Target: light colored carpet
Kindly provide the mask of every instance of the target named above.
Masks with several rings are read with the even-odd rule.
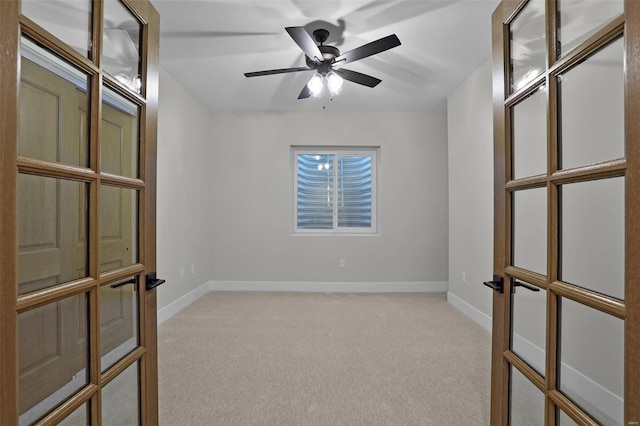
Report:
[[[488,425],[490,400],[490,334],[447,303],[444,294],[376,294],[245,292],[211,292],[159,327],[159,386],[160,424],[168,425]]]

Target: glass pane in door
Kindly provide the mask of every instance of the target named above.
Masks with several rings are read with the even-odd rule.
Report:
[[[597,52],[583,62],[558,76],[559,106],[560,168],[567,169],[616,159],[625,158],[624,136],[624,41],[619,39]]]
[[[624,13],[624,4],[623,0],[557,0],[557,7],[559,16],[557,20],[557,34],[559,45],[558,58],[577,46],[617,17]]]
[[[547,264],[547,194],[546,187],[528,190],[524,190],[513,193],[513,216],[512,221],[513,225],[513,265],[546,276]]]
[[[18,150],[20,156],[83,167],[88,166],[88,113],[89,97],[87,93],[88,79],[87,75],[58,57],[50,53],[23,36],[21,40],[21,55],[19,103],[20,104],[19,119]]]
[[[511,88],[512,93],[519,90],[544,72],[546,65],[545,4],[545,0],[530,0],[523,9],[510,24],[510,48]]]
[[[122,84],[137,93],[141,93],[142,82],[140,73],[141,65],[141,44],[142,26],[136,17],[118,0],[105,0],[104,5],[103,63],[103,69]]]
[[[89,415],[89,409],[88,404],[83,404],[57,425],[62,426],[84,426],[90,424]]]
[[[101,360],[102,372],[113,365],[137,347],[139,342],[138,315],[138,277],[131,278],[102,286],[100,290],[101,338]]]
[[[562,410],[558,409],[559,413],[557,416],[558,420],[557,419],[556,424],[558,424],[561,426],[579,426],[574,420],[565,413]]]
[[[542,86],[538,90],[516,105],[511,109],[512,127],[512,172],[513,180],[547,173],[547,109],[546,86]]]
[[[105,86],[103,92],[102,127],[101,150],[101,172],[134,178],[138,178],[139,134],[138,130],[139,116],[139,108],[135,104]]]
[[[560,277],[563,281],[623,300],[625,296],[625,177],[618,177],[565,185],[561,185],[561,238]]]
[[[18,318],[19,400],[19,425],[28,425],[37,421],[82,388],[89,382],[88,357],[88,344],[85,334],[88,318],[87,294],[80,294],[21,313]]]
[[[540,289],[536,292],[522,286],[515,286],[512,298],[512,324],[511,349],[515,353],[544,377],[545,373],[546,357],[546,313],[547,295],[545,290]],[[512,280],[515,282],[520,280]]]
[[[88,184],[80,182],[33,175],[18,174],[18,234],[19,246],[18,269],[18,294],[26,294],[88,276],[88,244],[87,235],[88,213]]]
[[[566,298],[561,298],[560,339],[560,390],[600,423],[606,425],[621,425],[623,420],[624,400],[624,321]]]
[[[544,416],[545,398],[543,393],[518,370],[511,365],[510,408],[510,414],[511,426],[545,426]]]
[[[131,189],[102,185],[100,191],[100,259],[100,272],[105,272],[134,264],[138,261],[138,191]]]
[[[102,423],[105,425],[138,425],[140,416],[139,409],[139,372],[138,361],[129,367],[103,388],[102,395]]]
[[[83,55],[88,57],[91,49],[91,6],[92,4],[90,0],[21,0],[21,13],[30,19]]]

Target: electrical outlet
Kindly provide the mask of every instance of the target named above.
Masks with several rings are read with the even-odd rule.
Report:
[[[339,262],[339,266],[340,268],[344,268],[346,267],[346,263],[345,259],[340,259]]]
[[[195,272],[195,263],[192,263],[191,266],[191,274],[194,274]]]
[[[180,278],[183,278],[181,279],[185,278],[185,271],[184,267],[181,267],[180,270]]]
[[[461,278],[463,283],[466,283],[466,272],[462,272],[461,274]]]

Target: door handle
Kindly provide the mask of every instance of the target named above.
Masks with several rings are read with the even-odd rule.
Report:
[[[514,280],[514,288],[517,287],[522,287],[527,289],[531,291],[538,292],[540,291],[540,288],[537,287],[523,282],[517,281]]]
[[[155,272],[146,275],[146,287],[145,285],[146,290],[150,290],[155,288],[164,283],[166,281],[162,279],[158,279]]]
[[[494,274],[493,276],[493,280],[491,281],[484,282],[483,284],[488,287],[499,293],[503,293],[504,289],[504,282],[502,276]]]

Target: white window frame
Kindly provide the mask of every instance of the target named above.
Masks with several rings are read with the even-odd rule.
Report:
[[[307,235],[312,234],[336,235],[355,234],[361,235],[365,234],[372,235],[377,235],[378,225],[378,220],[377,207],[379,196],[378,192],[380,175],[379,168],[380,147],[337,147],[315,146],[291,146],[292,180],[293,184],[292,199],[293,209],[292,226],[293,234]],[[298,155],[315,155],[334,155],[334,164],[333,171],[334,175],[333,198],[334,202],[333,209],[333,229],[298,229],[298,205],[297,201],[298,187]],[[338,203],[334,201],[338,199],[338,186],[337,167],[335,167],[339,156],[368,156],[372,158],[371,167],[371,174],[372,178],[371,187],[371,227],[364,228],[350,227],[338,227]]]

